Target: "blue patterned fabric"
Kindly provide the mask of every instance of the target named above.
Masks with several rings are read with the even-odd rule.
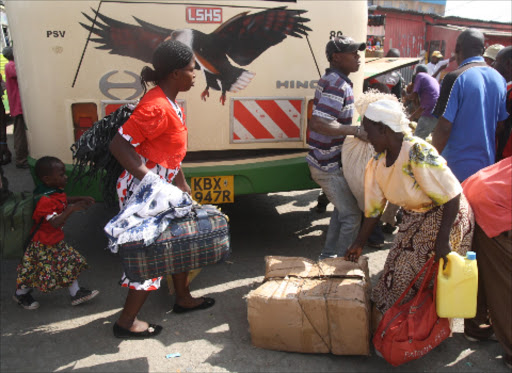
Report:
[[[130,198],[118,214],[108,222],[104,229],[109,239],[109,249],[115,253],[118,251],[118,245],[129,242],[143,241],[145,245],[149,245],[153,243],[168,226],[173,219],[187,216],[190,212],[192,205],[192,198],[175,186],[165,181],[156,174],[149,172],[141,181]]]

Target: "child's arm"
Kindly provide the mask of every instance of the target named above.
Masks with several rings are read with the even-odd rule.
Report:
[[[72,204],[76,203],[80,201],[85,201],[89,204],[87,205],[91,205],[95,203],[95,199],[93,197],[87,196],[80,196],[72,197],[68,196],[67,198],[67,202],[70,204]]]
[[[87,208],[87,207],[91,204],[86,201],[82,200],[69,205],[66,208],[62,213],[56,216],[49,220],[49,222],[53,227],[58,228],[62,227],[65,223],[68,218],[73,212],[83,210]]]

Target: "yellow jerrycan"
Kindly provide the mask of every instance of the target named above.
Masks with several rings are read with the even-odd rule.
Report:
[[[438,316],[444,318],[472,318],[476,316],[477,303],[478,273],[476,255],[475,251],[468,251],[465,258],[452,250],[447,256],[447,266],[443,271],[443,259],[440,260],[437,278],[436,309]]]

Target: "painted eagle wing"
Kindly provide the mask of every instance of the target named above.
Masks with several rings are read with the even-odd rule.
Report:
[[[98,21],[83,12],[81,13],[91,22],[91,26],[80,22],[83,27],[98,37],[89,39],[92,41],[101,44],[97,49],[109,50],[109,53],[118,55],[127,56],[141,60],[147,63],[151,63],[153,52],[159,43],[169,37],[173,30],[163,28],[146,22],[134,17],[134,18],[141,26],[132,25],[112,19],[93,10],[96,14]]]
[[[281,42],[288,36],[302,38],[302,35],[307,35],[307,31],[311,31],[311,29],[303,24],[310,20],[301,16],[307,10],[291,10],[284,7],[280,7],[252,14],[248,12],[241,13],[228,20],[213,32],[216,37],[224,41],[227,48],[226,54],[238,64],[242,66],[248,65],[269,48]]]

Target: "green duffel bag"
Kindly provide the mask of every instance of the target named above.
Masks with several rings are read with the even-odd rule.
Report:
[[[2,259],[20,259],[24,253],[33,223],[32,216],[34,208],[34,204],[33,193],[29,192],[20,192],[16,193],[10,193],[9,197],[0,205],[0,253]]]

